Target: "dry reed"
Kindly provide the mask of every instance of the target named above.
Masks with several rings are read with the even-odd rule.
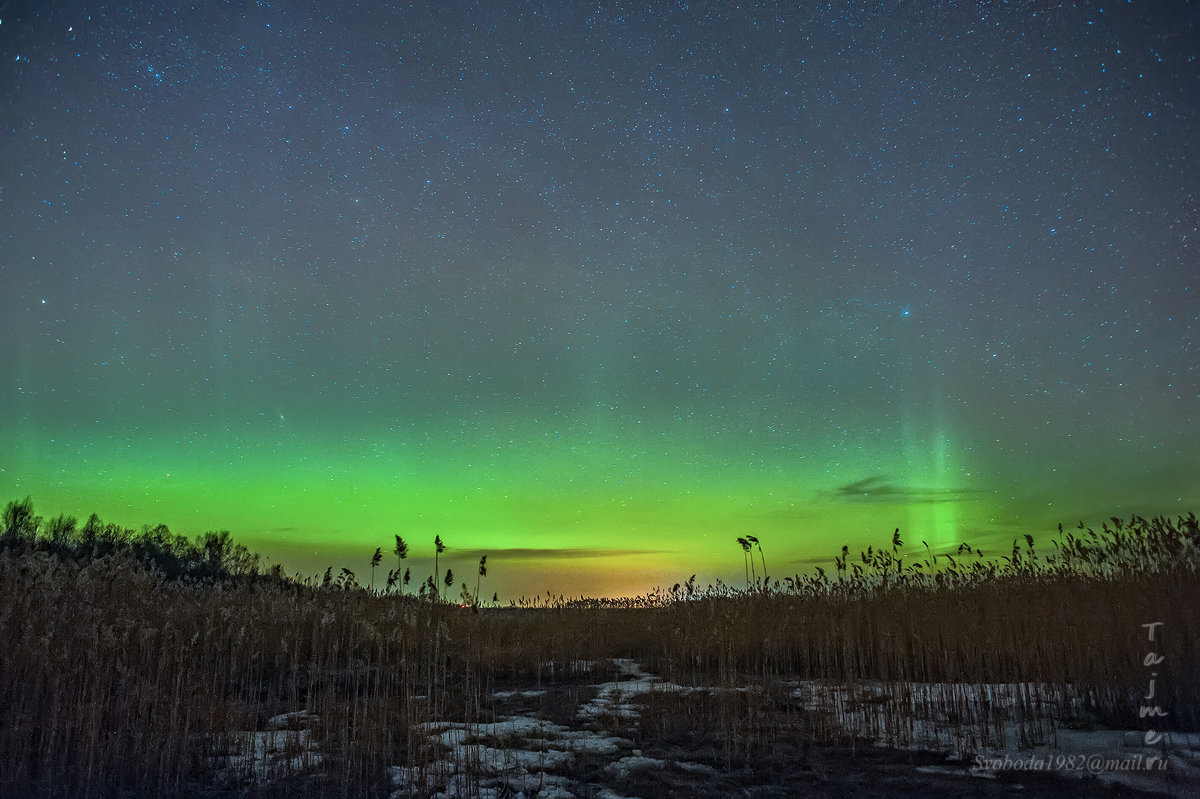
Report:
[[[1046,741],[1060,724],[1097,722],[1139,728],[1137,696],[1145,689],[1143,623],[1162,621],[1158,704],[1170,710],[1162,729],[1196,729],[1200,677],[1200,624],[1184,600],[1200,590],[1200,531],[1192,515],[1176,520],[1142,519],[1062,533],[1040,555],[1030,537],[994,561],[967,547],[946,555],[907,559],[898,532],[889,548],[836,558],[833,578],[821,573],[741,590],[687,586],[623,601],[538,599],[507,608],[470,609],[360,588],[352,579],[302,582],[257,573],[253,559],[222,544],[245,568],[168,576],[134,535],[117,535],[81,554],[79,533],[58,522],[51,537],[30,520],[4,532],[0,552],[0,625],[7,644],[0,652],[0,792],[9,795],[93,797],[206,795],[216,790],[255,790],[259,795],[386,796],[390,767],[423,768],[438,757],[418,727],[435,721],[490,722],[496,683],[554,684],[575,679],[585,664],[630,657],[670,682],[703,688],[686,696],[654,691],[644,697],[638,739],[711,735],[729,769],[803,736],[813,742],[852,741],[857,735],[898,743],[920,739],[925,720],[954,724],[956,741],[934,743],[964,753],[983,746]],[[282,713],[295,729],[270,732]]]

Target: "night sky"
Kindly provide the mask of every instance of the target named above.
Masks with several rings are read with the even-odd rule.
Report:
[[[727,2],[392,4],[380,2],[31,2],[0,2],[0,503],[31,495],[40,514],[99,515],[130,527],[161,522],[186,536],[221,528],[293,573],[350,566],[366,581],[370,554],[404,536],[418,583],[437,534],[449,545],[443,561],[473,585],[478,555],[488,553],[487,595],[634,593],[688,579],[745,584],[739,536],[757,535],[773,577],[829,563],[843,545],[889,544],[896,526],[913,552],[971,543],[999,556],[1020,533],[1046,540],[1058,524],[1200,510],[1200,6],[1188,2],[764,3],[740,11]]]

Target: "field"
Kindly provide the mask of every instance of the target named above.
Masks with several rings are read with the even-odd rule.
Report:
[[[796,796],[1008,795],[1020,787],[1022,795],[1194,795],[1200,770],[1200,622],[1191,599],[1200,594],[1200,529],[1195,518],[1113,520],[1098,530],[1062,531],[1043,547],[1027,536],[999,559],[984,559],[971,549],[911,555],[898,533],[880,549],[833,555],[828,573],[752,581],[743,589],[687,583],[635,599],[570,601],[545,597],[505,607],[454,604],[360,586],[351,576],[306,582],[259,570],[253,554],[215,534],[193,544],[160,528],[133,533],[99,523],[36,519],[27,503],[9,503],[0,542],[0,708],[0,794],[63,797]]]

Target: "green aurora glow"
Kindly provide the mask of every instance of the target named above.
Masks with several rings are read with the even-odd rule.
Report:
[[[1200,509],[1196,174],[1197,62],[1183,37],[1159,35],[1196,22],[1142,9],[1062,9],[1049,20],[1008,7],[983,11],[915,5],[885,16],[859,9],[620,12],[497,6],[488,14],[329,4],[327,16],[274,7],[131,10],[107,3],[6,13],[0,21],[0,108],[10,121],[0,143],[0,501],[31,495],[40,514],[91,514],[131,527],[162,522],[186,536],[219,529],[301,575],[347,566],[367,580],[369,556],[401,534],[411,547],[415,587],[431,570],[434,535],[449,544],[443,562],[472,587],[479,555],[489,555],[484,594],[633,594],[688,579],[744,584],[740,535],[757,535],[773,578],[830,565],[840,548],[887,544],[896,526],[913,553],[970,543],[998,555],[1024,532],[1044,541],[1058,524]]]

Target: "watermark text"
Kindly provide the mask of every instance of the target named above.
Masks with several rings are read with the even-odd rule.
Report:
[[[1036,755],[1014,758],[1007,755],[991,757],[977,755],[971,767],[972,772],[1026,771],[1031,772],[1077,771],[1095,774],[1109,772],[1166,771],[1167,759],[1158,755],[1131,754],[1122,756],[1107,754],[1070,754]]]
[[[1170,715],[1157,704],[1145,704],[1156,699],[1156,680],[1158,676],[1158,670],[1151,670],[1148,676],[1148,690],[1143,699],[1147,702],[1139,705],[1139,719],[1149,719],[1148,725],[1153,725],[1155,718],[1165,717]],[[1165,656],[1159,654],[1153,649],[1149,649],[1143,659],[1143,665],[1148,669],[1155,669],[1165,660]],[[1151,726],[1144,734],[1143,739],[1144,745],[1157,745],[1164,737]],[[1153,645],[1156,641],[1156,631],[1158,627],[1163,626],[1164,622],[1159,621],[1140,625],[1147,631],[1148,642]]]

